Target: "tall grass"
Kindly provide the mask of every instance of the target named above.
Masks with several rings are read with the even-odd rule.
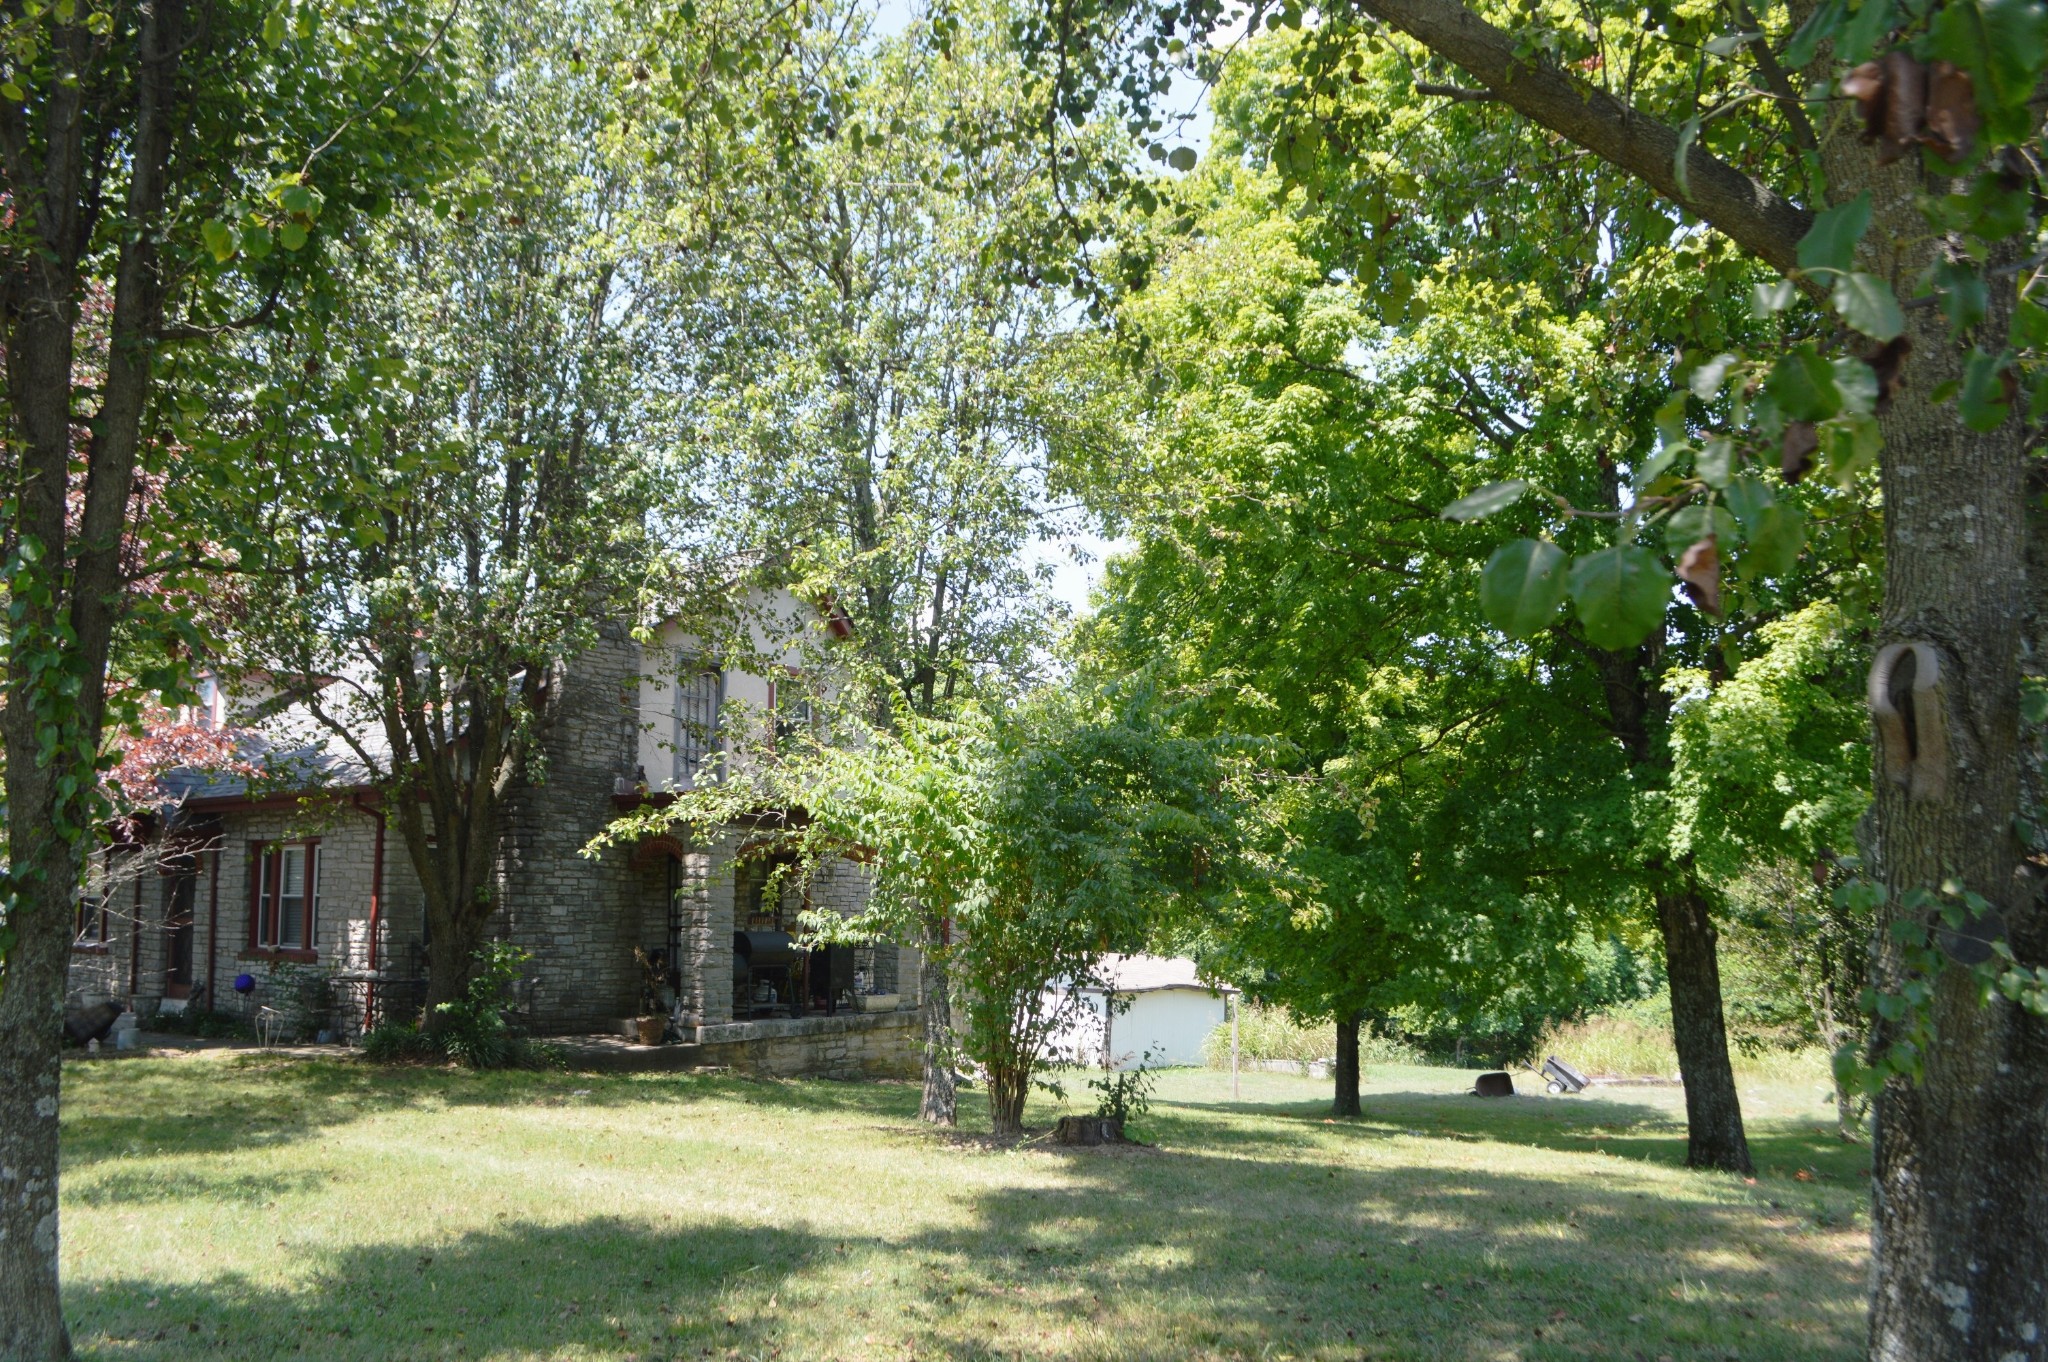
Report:
[[[1668,1015],[1668,1000],[1661,997],[1597,1016],[1550,1026],[1539,1039],[1535,1063],[1552,1054],[1589,1076],[1602,1077],[1671,1079],[1681,1072]],[[1831,1068],[1829,1055],[1817,1047],[1788,1048],[1778,1044],[1745,1051],[1741,1046],[1731,1046],[1731,1062],[1739,1079],[1827,1083]]]
[[[1303,1024],[1284,1009],[1248,1003],[1241,1005],[1238,1029],[1239,1057],[1246,1063],[1273,1061],[1303,1064],[1333,1060],[1336,1052],[1336,1029],[1333,1023]],[[1360,1039],[1361,1064],[1423,1064],[1429,1062],[1418,1048],[1362,1027]],[[1229,1069],[1231,1061],[1231,1031],[1227,1023],[1214,1029],[1204,1042],[1205,1061],[1210,1068]]]

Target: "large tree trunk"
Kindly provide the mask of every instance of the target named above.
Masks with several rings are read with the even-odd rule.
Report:
[[[1666,955],[1675,1045],[1684,1079],[1688,1122],[1687,1166],[1750,1173],[1752,1168],[1729,1056],[1718,967],[1717,942],[1710,901],[1700,887],[1694,863],[1688,855],[1673,864],[1653,862],[1645,866]],[[1671,770],[1668,736],[1670,698],[1663,689],[1657,663],[1658,641],[1627,651],[1593,650],[1608,709],[1608,722],[1633,767],[1648,782],[1667,784]],[[1619,492],[1611,475],[1610,490]]]
[[[455,913],[434,922],[427,950],[427,979],[423,1023],[428,1030],[439,1029],[440,1005],[461,1001],[465,996],[475,965],[475,957],[483,942],[485,917],[474,913]]]
[[[2026,442],[2018,421],[1984,434],[1963,427],[1954,409],[1927,401],[1935,386],[1958,375],[1960,348],[1933,309],[1907,313],[1914,349],[1899,398],[1884,419],[1885,593],[1880,643],[1930,642],[1939,656],[1947,754],[1940,788],[1913,792],[1887,778],[1881,750],[1866,851],[1887,896],[1887,921],[1910,916],[1902,896],[1955,881],[1992,902],[2022,963],[2048,961],[2048,925],[2037,872],[2023,861],[2016,833],[2022,762],[2018,710],[2022,637],[2047,582],[2027,580]],[[1967,971],[1951,965],[1937,977],[1922,1082],[1888,1082],[1876,1104],[1870,1356],[1888,1362],[2042,1357],[2048,1346],[2048,1024],[1997,996],[1985,1004]],[[1906,259],[1886,258],[1884,242],[1925,240],[1913,194],[1923,188],[1919,173],[1873,175],[1877,207],[1865,256],[1903,283],[1924,260],[1925,246]],[[1889,930],[1880,935],[1875,983],[1896,990],[1906,972],[1898,943]],[[1995,284],[1986,334],[2004,336],[2013,287]],[[1872,1033],[1879,1050],[1900,1037],[1903,1023],[1878,1023]]]
[[[921,964],[921,987],[924,1023],[923,1078],[920,1118],[929,1123],[950,1126],[957,1125],[957,1098],[953,1067],[953,1045],[948,974],[940,953],[945,949],[941,931],[927,933]]]
[[[1717,937],[1707,897],[1690,881],[1659,891],[1655,902],[1665,949],[1675,1043],[1683,1079],[1688,1128],[1687,1166],[1748,1174],[1753,1172],[1728,1050],[1718,969]]]
[[[15,244],[9,260],[30,262],[8,281],[6,363],[14,505],[9,548],[33,541],[37,554],[24,554],[10,624],[6,705],[0,708],[7,800],[6,928],[15,937],[0,963],[0,1356],[11,1362],[50,1362],[72,1356],[59,1293],[59,1127],[62,1012],[79,875],[102,813],[95,764],[102,747],[107,679],[114,633],[126,604],[120,554],[152,379],[152,355],[162,318],[157,255],[184,20],[183,0],[160,0],[143,10],[136,55],[140,59],[104,386],[84,452],[83,501],[73,534],[68,504],[78,452],[72,433],[75,335],[81,291],[75,230],[88,186],[80,157],[86,80],[57,79],[44,107],[47,143],[39,166],[10,158],[8,189],[19,229],[42,238]],[[83,72],[94,61],[84,23],[68,19],[56,26],[53,56],[60,71]],[[39,170],[39,183],[15,178]]]
[[[0,1358],[38,1362],[72,1356],[59,1298],[58,1227],[59,1114],[62,1018],[76,877],[71,848],[47,829],[24,842],[19,836],[32,820],[24,815],[36,805],[23,802],[34,786],[49,786],[49,773],[32,768],[18,777],[11,762],[7,782],[14,834],[11,875],[17,887],[7,923],[17,934],[0,989]]]
[[[1336,1050],[1334,1070],[1334,1091],[1333,1114],[1342,1117],[1355,1117],[1361,1115],[1360,1018],[1355,1014],[1339,1017],[1336,1024]]]

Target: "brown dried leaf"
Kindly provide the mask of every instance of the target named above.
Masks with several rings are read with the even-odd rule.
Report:
[[[1908,52],[1896,49],[1883,58],[1884,88],[1881,142],[1877,158],[1880,164],[1896,161],[1910,152],[1919,139],[1924,119],[1928,84],[1926,68]]]
[[[1945,160],[1955,162],[1965,159],[1972,149],[1980,123],[1971,75],[1946,61],[1936,61],[1930,67],[1926,99],[1925,130],[1921,140]]]
[[[1783,436],[1781,455],[1781,475],[1788,484],[1797,484],[1811,465],[1812,458],[1818,447],[1817,433],[1814,423],[1807,421],[1787,422]]]
[[[1876,61],[1868,61],[1852,69],[1843,79],[1841,87],[1843,93],[1857,101],[1863,121],[1865,140],[1873,140],[1881,134],[1884,124],[1885,90],[1885,74],[1882,65]]]
[[[1676,571],[1688,595],[1702,610],[1719,618],[1722,612],[1720,593],[1720,565],[1716,540],[1711,535],[1690,545],[1679,558]]]
[[[1864,356],[1865,362],[1873,369],[1878,385],[1877,412],[1882,413],[1888,409],[1893,392],[1902,384],[1901,372],[1905,361],[1912,349],[1908,336],[1902,335]]]

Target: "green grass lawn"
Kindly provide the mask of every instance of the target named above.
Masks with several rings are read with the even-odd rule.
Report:
[[[1856,1357],[1862,1330],[1867,1150],[1832,1139],[1814,1081],[1745,1087],[1758,1180],[1684,1173],[1680,1094],[1668,1088],[1490,1102],[1461,1095],[1471,1076],[1434,1068],[1373,1071],[1364,1121],[1329,1122],[1325,1085],[1282,1074],[1246,1075],[1236,1104],[1226,1074],[1172,1071],[1138,1132],[1157,1148],[1106,1152],[1003,1149],[919,1129],[911,1086],[752,1082],[716,1076],[486,1075],[215,1055],[74,1063],[66,1072],[64,1265],[73,1335],[86,1358],[1032,1358],[1797,1359]],[[1045,1125],[1060,1108],[1045,1099],[1029,1119]],[[986,1129],[976,1093],[963,1119]]]

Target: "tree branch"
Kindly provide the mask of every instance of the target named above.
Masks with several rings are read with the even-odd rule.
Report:
[[[1501,96],[1489,90],[1417,81],[1412,88],[1419,94],[1442,97],[1461,102],[1499,102]]]
[[[1695,144],[1687,149],[1686,167],[1690,193],[1681,192],[1675,172],[1679,141],[1676,131],[1602,91],[1583,86],[1549,63],[1517,55],[1514,37],[1486,22],[1457,0],[1355,0],[1360,9],[1421,42],[1432,51],[1464,68],[1517,112],[1643,180],[1662,195],[1695,214],[1761,260],[1787,273],[1796,267],[1796,246],[1811,225],[1811,215],[1770,187],[1742,173]]]

